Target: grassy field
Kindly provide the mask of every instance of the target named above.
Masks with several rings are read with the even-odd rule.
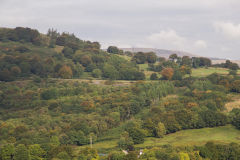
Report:
[[[142,144],[135,145],[136,148],[144,148],[149,147],[160,146],[168,144],[175,146],[183,146],[202,145],[209,141],[213,141],[217,143],[219,142],[224,143],[229,143],[233,142],[238,143],[240,144],[240,130],[235,129],[233,126],[229,125],[220,127],[213,128],[209,128],[197,129],[185,130],[170,134],[167,135],[163,138],[146,138],[144,143]],[[92,146],[101,152],[103,152],[117,148],[117,139],[106,141],[96,143]],[[79,148],[86,147],[87,146],[83,146]]]
[[[116,54],[116,55],[125,59],[129,61],[131,61],[132,57],[130,57],[126,55],[120,55]]]
[[[195,77],[204,77],[209,75],[213,73],[219,73],[217,74],[227,75],[229,72],[229,70],[225,68],[219,68],[209,67],[207,68],[202,68],[192,69],[192,76]],[[238,70],[238,74],[240,74],[240,70]]]
[[[240,143],[240,130],[235,129],[233,126],[229,125],[227,126],[212,128],[195,129],[187,130],[180,131],[172,134],[167,135],[163,138],[162,139],[156,138],[146,138],[144,144],[135,145],[137,146],[135,147],[142,148],[154,146],[159,146],[167,144],[170,144],[176,146],[180,146],[182,145],[187,146],[198,145],[202,145],[209,141],[219,142],[224,143],[232,143],[230,142]]]
[[[216,73],[223,75],[227,75],[229,73],[229,69],[223,68],[219,68],[210,67],[206,68],[196,68],[198,69],[193,68],[192,71],[192,76],[195,77],[205,77],[211,74]],[[143,70],[145,74],[147,79],[149,79],[150,75],[155,72],[151,71],[146,70],[148,69],[148,64],[140,64],[138,65],[141,71],[142,70]],[[157,73],[159,77],[161,76],[160,73]],[[238,74],[240,74],[240,70],[239,69]]]
[[[232,109],[236,108],[240,108],[240,95],[238,94],[231,94],[229,95],[231,99],[231,102],[229,102],[225,104],[226,112],[228,112],[232,111]]]

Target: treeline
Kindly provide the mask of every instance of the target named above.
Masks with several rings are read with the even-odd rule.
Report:
[[[231,70],[236,72],[239,68],[238,64],[236,63],[231,62],[230,60],[226,60],[226,62],[224,63],[211,65],[215,67],[227,68]]]
[[[184,147],[173,147],[169,145],[167,145],[160,147],[155,147],[150,149],[146,149],[142,150],[143,154],[142,152],[141,156],[139,150],[130,150],[126,156],[123,152],[117,151],[111,152],[106,158],[106,159],[111,160],[138,160],[136,159],[144,160],[148,159],[167,160],[193,160],[197,159],[202,160],[206,159],[217,160],[227,160],[229,159],[234,160],[238,160],[240,157],[240,148],[239,144],[234,143],[226,144],[218,144],[211,142],[207,142],[204,146]]]
[[[22,144],[20,144],[16,146],[12,144],[9,144],[0,146],[0,159],[3,160],[50,160],[54,159],[63,160],[70,160],[74,159],[83,160],[92,159],[99,160],[99,156],[97,152],[97,150],[89,148],[85,148],[81,150],[78,152],[74,150],[72,146],[67,145],[61,146],[53,140],[51,143],[47,144],[43,144],[41,145],[35,144],[27,146]]]
[[[1,29],[0,32],[1,37],[0,41],[3,42],[0,46],[0,81],[12,81],[16,79],[20,79],[26,77],[30,77],[33,75],[39,76],[43,78],[47,77],[64,78],[75,78],[88,77],[109,79],[116,80],[114,79],[131,80],[141,80],[145,79],[144,73],[140,72],[136,65],[118,56],[102,51],[98,42],[82,41],[73,34],[66,33],[64,32],[60,34],[56,30],[50,29],[46,35],[41,34],[36,30],[27,28],[18,27],[14,29]]]
[[[43,45],[45,43],[43,38],[37,30],[29,28],[17,27],[15,29],[1,28],[0,31],[0,41],[1,41],[5,42],[10,40],[11,41],[16,41],[23,42],[21,43],[27,42],[31,43],[35,45]]]

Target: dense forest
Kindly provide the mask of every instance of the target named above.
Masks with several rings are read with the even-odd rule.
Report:
[[[69,160],[73,159],[80,160],[94,160],[98,159],[113,160],[196,160],[240,160],[240,143],[234,143],[208,142],[203,144],[188,146],[175,146],[171,145],[153,146],[145,148],[136,147],[140,144],[144,144],[146,138],[153,137],[160,139],[179,131],[231,125],[240,131],[240,108],[234,108],[227,112],[226,104],[233,101],[233,96],[239,96],[240,90],[240,77],[238,72],[239,66],[228,60],[224,64],[212,65],[210,58],[172,55],[167,59],[157,56],[152,52],[146,53],[140,52],[136,53],[125,52],[114,46],[110,46],[106,51],[102,50],[98,42],[84,41],[69,33],[60,33],[51,28],[46,35],[40,33],[35,29],[18,27],[14,29],[0,28],[0,35],[0,160]],[[209,67],[222,68],[226,69],[229,73],[225,75],[217,73],[213,73],[203,77],[192,76],[193,69]],[[91,145],[112,141],[117,141],[115,148],[98,150]],[[147,71],[140,67],[147,64]],[[143,149],[143,154],[139,154],[139,149]],[[147,76],[148,71],[151,75]]]

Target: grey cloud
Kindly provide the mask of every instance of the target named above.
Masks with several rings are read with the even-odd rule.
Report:
[[[46,32],[48,28],[56,28],[60,31],[66,31],[73,32],[82,39],[87,39],[100,41],[106,47],[108,44],[122,46],[147,46],[162,47],[163,43],[150,40],[147,37],[171,30],[175,32],[175,35],[186,40],[180,43],[180,41],[171,43],[170,37],[169,42],[166,49],[175,49],[178,43],[178,48],[204,56],[219,57],[228,58],[229,56],[240,59],[237,52],[240,50],[240,46],[238,42],[229,39],[222,36],[223,30],[221,33],[214,30],[216,29],[212,24],[215,22],[228,22],[234,24],[239,24],[240,14],[239,15],[240,0],[147,0],[123,0],[119,1],[113,0],[27,0],[0,0],[0,25],[3,27],[27,26],[39,29],[42,32]],[[162,42],[162,37],[159,38]]]

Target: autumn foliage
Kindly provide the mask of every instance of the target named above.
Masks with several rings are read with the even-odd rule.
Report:
[[[69,66],[65,65],[64,66],[60,68],[59,72],[59,76],[62,78],[67,78],[65,79],[72,78],[73,75],[72,70]]]
[[[164,79],[171,80],[173,76],[174,72],[173,68],[166,68],[162,70],[161,74]]]

